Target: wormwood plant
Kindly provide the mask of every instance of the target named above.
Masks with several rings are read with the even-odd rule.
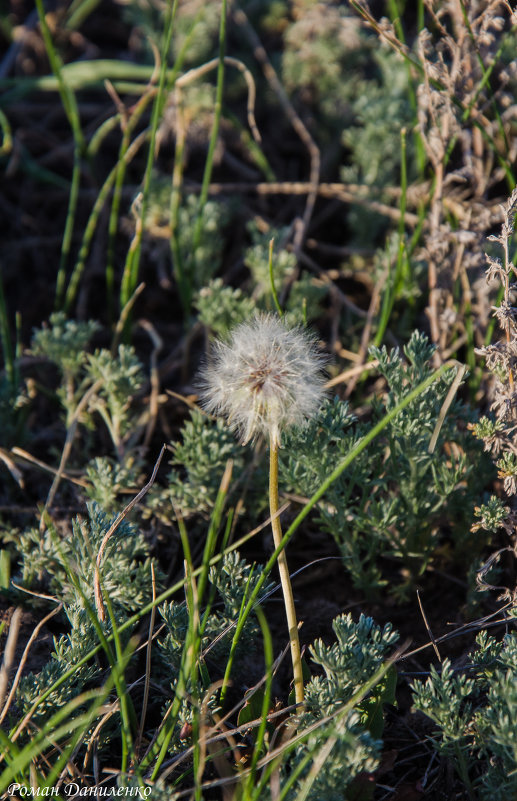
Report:
[[[152,512],[167,522],[179,512],[185,519],[194,515],[209,516],[213,510],[223,473],[229,459],[233,460],[235,473],[241,475],[247,463],[251,462],[251,449],[239,446],[228,427],[220,420],[213,421],[199,410],[192,410],[188,419],[181,430],[181,440],[173,445],[172,469],[169,473],[166,487],[157,486],[152,488],[147,498],[145,514]]]
[[[99,329],[99,324],[94,321],[84,322],[79,322],[68,320],[63,312],[56,312],[50,316],[48,325],[34,332],[31,345],[31,352],[36,356],[44,357],[58,366],[62,377],[62,384],[57,388],[56,393],[66,412],[66,422],[68,428],[80,398],[80,385],[82,381],[82,374],[88,354],[87,348],[93,336]]]
[[[256,223],[249,223],[247,228],[253,244],[245,251],[244,259],[246,266],[250,269],[252,280],[252,296],[256,303],[256,309],[270,312],[275,310],[271,292],[271,279],[269,267],[269,251],[271,240],[274,244],[273,261],[274,279],[279,295],[282,299],[283,319],[288,326],[295,326],[317,318],[322,313],[321,303],[327,292],[327,288],[318,280],[305,273],[298,274],[295,254],[288,249],[287,245],[292,232],[287,228],[270,228],[265,232],[258,229]]]
[[[141,365],[132,347],[121,344],[115,354],[104,348],[88,354],[87,346],[99,327],[95,321],[83,322],[67,320],[64,313],[58,312],[50,316],[49,325],[34,332],[30,351],[37,356],[44,357],[56,365],[61,379],[55,392],[65,412],[65,425],[69,431],[79,423],[90,429],[94,428],[96,419],[101,419],[110,437],[114,453],[119,463],[126,461],[126,469],[135,464],[133,452],[143,427],[138,423],[138,413],[131,402],[141,387],[144,380]]]
[[[92,577],[100,540],[104,543],[109,521],[92,508],[90,525],[73,532],[78,541],[69,559],[49,533],[54,553],[56,594],[80,600],[77,618],[68,609],[70,622],[80,633],[55,649],[55,660],[61,663],[57,673],[44,674],[38,687],[49,694],[71,690],[57,713],[48,710],[34,741],[30,740],[20,755],[8,737],[4,748],[10,761],[2,775],[3,789],[14,777],[28,783],[27,772],[32,761],[49,783],[70,760],[83,757],[84,745],[106,725],[104,699],[116,704],[109,709],[121,719],[115,728],[121,744],[121,782],[131,760],[140,782],[144,770],[153,782],[169,767],[163,764],[172,747],[176,760],[193,765],[196,792],[201,795],[207,760],[217,758],[206,742],[208,723],[221,726],[215,705],[224,701],[213,694],[214,684],[224,667],[224,687],[230,675],[237,675],[239,666],[234,664],[251,611],[257,613],[263,636],[266,687],[252,765],[244,780],[243,797],[258,801],[279,761],[287,760],[292,749],[308,742],[307,750],[291,771],[286,770],[284,789],[286,795],[300,778],[302,792],[307,798],[325,762],[337,748],[336,781],[347,782],[341,770],[346,759],[347,777],[374,764],[375,754],[364,728],[376,739],[383,727],[379,707],[393,699],[388,665],[360,673],[369,658],[381,663],[386,645],[394,641],[388,628],[381,634],[371,622],[361,621],[355,626],[348,617],[336,623],[337,649],[316,644],[313,658],[325,671],[326,681],[309,690],[307,711],[315,720],[277,751],[279,733],[266,740],[273,665],[271,640],[263,614],[257,606],[268,572],[243,566],[238,557],[225,563],[225,572],[209,574],[231,471],[227,469],[212,511],[201,568],[194,570],[186,531],[178,520],[186,561],[186,575],[159,600],[186,587],[187,604],[164,608],[164,619],[169,617],[163,652],[170,685],[153,700],[163,700],[167,709],[158,730],[137,733],[137,704],[140,682],[129,684],[125,668],[137,666],[132,655],[136,642],[128,634],[150,608],[138,594],[138,573],[117,564],[108,547],[100,564],[104,600],[109,613],[109,622],[98,621],[92,602]],[[272,518],[278,507],[278,488],[274,455],[283,427],[304,423],[315,412],[321,396],[321,358],[305,333],[285,328],[277,318],[265,317],[238,329],[240,345],[250,367],[249,355],[265,337],[264,326],[269,335],[265,357],[271,370],[252,362],[250,375],[241,364],[237,375],[230,373],[230,384],[240,404],[232,422],[249,436],[269,432],[272,455],[270,492]],[[437,374],[430,375],[406,397],[331,471],[306,508],[307,512],[389,422],[451,366],[446,364]],[[218,377],[239,361],[228,345],[220,345]],[[86,673],[88,686],[83,685],[82,668],[106,665],[104,658],[91,662],[101,648],[109,663],[102,675]],[[80,650],[89,633],[85,610],[96,636],[87,653]],[[348,699],[321,718],[329,698]],[[312,738],[322,726],[328,726],[328,736],[319,743]],[[267,747],[266,769],[258,775],[258,758]],[[285,534],[286,542],[305,516],[303,511]],[[269,572],[282,552],[280,543],[266,566]],[[192,747],[183,748],[189,724],[192,728]],[[361,675],[363,683],[348,695],[355,676]],[[217,384],[211,387],[221,410],[223,399],[217,394],[221,389]],[[110,746],[110,760],[116,747],[106,727],[105,734]],[[127,613],[136,598],[140,608],[133,617]],[[56,728],[59,713],[69,721],[64,728]],[[301,382],[306,389],[302,406],[297,401]],[[214,631],[217,639],[204,640],[206,631]],[[107,546],[121,544],[115,533]],[[356,743],[360,739],[360,746],[350,745],[347,757],[344,743]],[[179,648],[182,654],[176,676],[172,664],[178,664]],[[232,638],[225,623],[232,617]],[[185,777],[179,776],[177,784],[184,787]],[[218,735],[218,743],[227,733],[225,728]],[[136,541],[130,538],[128,554]],[[355,706],[358,717],[349,717]],[[221,614],[217,596],[225,608]],[[149,744],[142,757],[141,746]],[[21,725],[15,715],[13,726]],[[384,675],[387,683],[378,685]]]
[[[39,674],[29,673],[21,679],[17,694],[17,703],[23,711],[27,711],[38,695],[80,661],[98,642],[98,636],[87,608],[87,601],[94,608],[94,584],[96,555],[111,522],[97,505],[90,504],[88,520],[75,518],[68,536],[62,537],[51,527],[42,534],[34,528],[20,534],[16,542],[21,560],[19,581],[27,588],[50,590],[64,605],[64,610],[70,629],[69,633],[54,640],[55,652]],[[102,569],[102,586],[109,595],[116,621],[119,625],[151,598],[151,574],[148,544],[142,534],[130,523],[123,521],[107,544]],[[99,677],[102,671],[99,664],[90,662],[82,666],[37,709],[39,721],[63,705],[83,689],[87,681]],[[105,625],[105,633],[110,634],[111,624],[109,620]]]
[[[487,255],[488,264],[487,281],[497,279],[501,284],[503,295],[500,303],[492,309],[505,338],[476,351],[485,358],[494,381],[491,408],[492,416],[482,416],[477,424],[471,426],[473,434],[484,443],[484,449],[492,455],[498,469],[498,475],[503,481],[504,490],[511,502],[511,507],[505,507],[503,500],[493,495],[489,501],[475,510],[480,522],[475,524],[474,530],[481,528],[494,532],[501,527],[515,539],[515,497],[517,493],[517,451],[515,411],[517,394],[515,388],[517,361],[517,338],[516,309],[512,304],[512,291],[516,287],[513,281],[517,273],[510,251],[514,230],[514,219],[517,208],[517,191],[515,189],[503,209],[504,218],[500,235],[488,237],[490,241],[495,242],[502,251],[503,259],[491,254]]]
[[[370,597],[389,581],[391,591],[402,599],[436,556],[447,535],[449,555],[456,557],[474,546],[469,531],[469,513],[482,472],[473,469],[481,453],[465,431],[468,414],[459,401],[453,404],[441,427],[434,451],[429,448],[442,406],[452,381],[449,376],[422,394],[391,422],[384,436],[378,438],[332,486],[318,508],[318,523],[335,538],[354,584]],[[384,401],[374,401],[372,422],[358,424],[347,405],[337,399],[325,402],[318,417],[304,429],[290,434],[281,456],[281,479],[295,492],[307,496],[329,474],[337,460],[343,458],[370,426],[396,406],[414,386],[432,373],[430,361],[433,351],[425,335],[415,332],[404,349],[405,361],[398,350],[372,349],[372,353],[379,361],[379,371],[386,379],[388,391]],[[386,575],[390,564],[397,565],[403,578],[399,583]]]
[[[98,642],[95,630],[84,609],[76,604],[64,606],[64,614],[70,629],[69,633],[54,639],[54,649],[50,659],[39,672],[29,672],[21,678],[15,697],[17,712],[21,715],[27,714],[39,696],[79,663],[82,657],[90,651]],[[102,672],[98,664],[90,662],[74,669],[72,676],[62,683],[59,688],[53,690],[38,707],[32,719],[39,725],[45,723],[53,714],[81,692],[88,683],[99,679]],[[106,633],[110,632],[108,627]]]
[[[344,182],[366,187],[375,187],[375,198],[382,197],[384,189],[398,185],[402,159],[401,130],[414,126],[415,120],[410,74],[403,59],[383,44],[379,45],[371,31],[363,25],[348,3],[318,2],[311,0],[295,0],[292,4],[293,22],[286,28],[281,61],[284,84],[297,104],[309,106],[318,122],[315,136],[319,144],[324,142],[328,147],[329,154],[345,152],[345,158],[339,166],[341,178]],[[370,246],[373,238],[386,227],[384,218],[369,207],[353,204],[347,212],[348,228],[353,241]],[[413,152],[412,141],[407,141],[408,151]],[[415,159],[408,158],[410,172]]]
[[[86,465],[85,473],[89,483],[85,490],[87,496],[98,505],[105,512],[111,515],[116,513],[120,507],[119,493],[123,490],[128,491],[135,488],[135,481],[138,471],[139,459],[127,455],[123,465],[118,460],[108,457],[95,457]]]
[[[216,1],[207,5],[197,0],[191,2],[178,4],[175,19],[175,29],[171,47],[176,58],[188,43],[185,55],[185,64],[199,63],[210,58],[216,43],[221,11],[221,3]],[[151,40],[161,49],[163,33],[163,19],[159,8],[142,0],[136,0],[125,6],[125,16],[127,21],[134,26],[135,32],[139,40],[139,46],[150,62],[152,58],[152,51],[148,45]]]
[[[256,307],[254,300],[240,289],[224,285],[222,279],[218,278],[211,281],[201,289],[195,299],[195,303],[199,313],[199,319],[216,337],[224,337],[233,328],[251,317]]]
[[[306,742],[297,748],[289,769],[295,770],[311,752],[316,753],[333,736],[337,739],[333,749],[327,756],[307,797],[313,801],[323,798],[327,801],[339,801],[344,798],[355,798],[358,791],[363,799],[371,797],[367,784],[354,786],[354,780],[364,772],[371,774],[378,765],[384,724],[383,717],[383,705],[395,703],[396,670],[392,667],[370,695],[340,722],[332,721],[317,728]],[[335,714],[350,700],[356,690],[372,676],[389,654],[399,637],[388,623],[382,630],[371,618],[361,615],[358,621],[354,622],[351,614],[336,617],[332,624],[337,641],[328,647],[319,639],[309,649],[312,662],[324,670],[323,674],[314,676],[305,688],[305,711],[300,718],[300,729],[304,729]],[[303,774],[287,797],[294,800],[303,785]]]
[[[408,72],[403,60],[384,45],[374,49],[370,63],[374,73],[354,82],[353,90],[355,95],[352,107],[353,123],[343,131],[343,142],[353,153],[352,164],[342,168],[342,178],[347,182],[364,184],[378,188],[397,185],[401,159],[401,129],[411,124],[413,115],[408,97]],[[407,161],[410,165],[414,160],[411,146]]]
[[[90,503],[88,507],[89,519],[74,518],[70,536],[60,537],[52,527],[47,528],[44,532],[31,528],[16,536],[16,543],[21,559],[20,568],[23,585],[29,587],[43,586],[66,603],[84,605],[83,595],[92,603],[94,602],[93,589],[94,567],[92,562],[98,551],[102,540],[111,522],[103,510],[94,503]],[[130,610],[138,608],[150,597],[151,587],[149,548],[144,536],[131,524],[123,521],[108,544],[102,579],[115,608]],[[133,587],[130,595],[124,589],[124,582]],[[73,566],[73,577],[69,570],[69,565]]]
[[[517,723],[517,637],[514,632],[505,636],[501,642],[482,631],[478,637],[476,650],[471,654],[468,666],[460,671],[454,670],[449,660],[445,659],[439,672],[432,666],[430,678],[425,682],[417,681],[412,685],[414,706],[432,720],[436,727],[432,736],[433,746],[451,761],[471,795],[486,801],[493,799],[500,801],[514,797],[517,791],[517,749],[514,736]]]

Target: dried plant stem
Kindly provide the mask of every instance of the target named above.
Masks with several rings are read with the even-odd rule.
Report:
[[[153,484],[166,448],[165,444],[161,449],[160,453],[156,462],[150,479],[147,483],[117,516],[104,536],[97,554],[94,578],[94,595],[96,608],[99,620],[105,621],[105,612],[101,587],[100,573],[99,571],[105,549],[111,536],[114,534],[120,524],[127,516],[134,507],[142,498],[146,494]]]
[[[506,306],[510,307],[510,280],[511,266],[509,254],[509,249],[508,245],[509,237],[507,236],[502,239],[504,255],[504,298]],[[510,346],[511,340],[511,332],[510,321],[506,319],[505,327],[506,338],[508,346]],[[511,366],[509,366],[508,371],[509,383],[510,389],[513,393],[514,385],[513,373]]]
[[[302,663],[297,620],[292,589],[285,550],[279,553],[277,561],[280,577],[288,625],[293,669],[295,696],[296,703],[303,705],[304,697]],[[270,465],[269,488],[270,509],[272,530],[275,548],[278,548],[282,540],[282,531],[278,511],[279,507],[278,494],[278,444],[272,436],[270,440]]]

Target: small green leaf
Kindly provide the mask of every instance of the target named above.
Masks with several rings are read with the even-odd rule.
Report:
[[[260,718],[262,711],[262,706],[264,698],[264,688],[260,688],[248,697],[244,705],[241,709],[238,716],[238,726],[240,726]]]

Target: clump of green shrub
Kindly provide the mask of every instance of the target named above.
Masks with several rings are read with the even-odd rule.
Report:
[[[336,641],[329,647],[318,639],[309,649],[312,663],[323,669],[324,674],[313,677],[305,688],[306,709],[300,718],[300,728],[310,728],[320,721],[329,721],[315,728],[309,739],[297,748],[291,770],[302,762],[308,753],[318,754],[330,740],[336,740],[312,786],[308,798],[315,800],[321,798],[337,801],[341,798],[354,798],[357,791],[357,777],[364,773],[371,774],[379,764],[381,738],[384,726],[384,704],[395,704],[396,671],[392,666],[368,697],[345,715],[339,710],[346,710],[355,692],[372,677],[392,651],[399,636],[388,623],[382,630],[372,619],[362,615],[356,623],[350,614],[337,617],[332,623]],[[288,798],[295,798],[303,785],[301,778]],[[358,790],[367,791],[364,786]]]
[[[435,448],[431,451],[430,444],[440,412],[451,383],[450,378],[433,385],[398,415],[388,427],[332,486],[318,507],[318,523],[335,538],[355,586],[371,598],[389,582],[389,591],[403,598],[436,556],[438,548],[443,542],[445,522],[452,555],[458,557],[473,547],[474,539],[469,532],[472,509],[483,478],[475,467],[482,455],[466,429],[470,413],[458,402],[453,404],[441,426]],[[345,402],[327,400],[318,418],[305,429],[289,437],[283,454],[281,474],[285,485],[301,495],[310,495],[367,430],[392,409],[420,382],[432,374],[431,359],[433,348],[424,335],[415,332],[404,349],[405,361],[398,350],[372,349],[371,354],[378,359],[380,372],[387,381],[386,399],[374,401],[370,423],[358,423]],[[389,566],[399,564],[402,580],[395,580]]]
[[[484,801],[495,799],[499,801],[513,797],[517,789],[517,751],[514,734],[517,723],[517,636],[512,632],[499,641],[482,631],[477,637],[476,646],[466,666],[455,670],[448,659],[443,660],[440,672],[433,667],[427,682],[417,681],[412,685],[414,707],[432,720],[435,727],[431,737],[433,747],[451,762],[469,791]]]

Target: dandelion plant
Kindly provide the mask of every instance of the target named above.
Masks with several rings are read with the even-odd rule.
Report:
[[[215,345],[213,360],[204,370],[201,398],[205,409],[209,412],[226,418],[231,428],[237,432],[243,445],[261,435],[268,438],[270,451],[269,499],[274,543],[277,549],[283,539],[278,511],[278,450],[281,444],[281,434],[286,428],[302,425],[317,413],[322,401],[324,380],[322,373],[323,359],[309,335],[301,328],[288,328],[274,315],[262,315],[236,327],[231,334],[228,342],[218,341]],[[285,551],[283,549],[277,557],[289,631],[296,703],[303,704],[303,680],[297,618]]]

